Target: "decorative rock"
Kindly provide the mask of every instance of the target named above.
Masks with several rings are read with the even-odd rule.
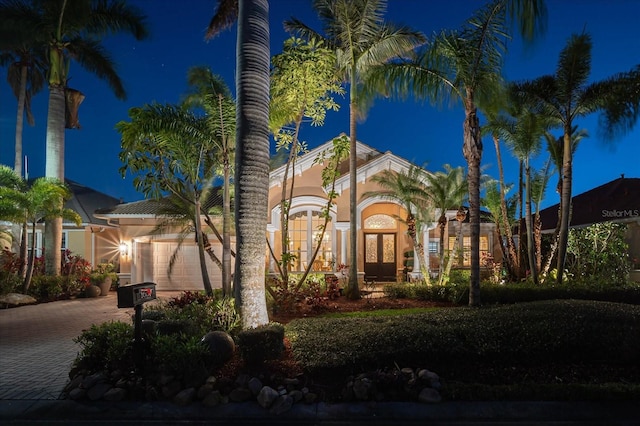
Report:
[[[88,389],[92,388],[98,382],[106,380],[106,377],[101,373],[96,373],[91,375],[84,378],[82,382],[81,387]]]
[[[302,400],[304,396],[302,392],[299,390],[292,390],[289,394],[293,400],[294,403],[296,403]]]
[[[103,399],[106,401],[119,401],[123,400],[126,396],[128,392],[124,389],[115,387],[110,389],[104,394]]]
[[[72,389],[69,393],[68,395],[71,400],[79,400],[85,397],[86,395],[86,390],[78,387],[79,388]]]
[[[84,379],[83,375],[78,375],[67,384],[64,389],[65,392],[69,392],[74,389],[78,388],[82,383]]]
[[[4,295],[0,296],[0,304],[4,304],[14,306],[33,304],[37,303],[36,299],[30,296],[22,294],[16,293],[9,293]]]
[[[207,407],[214,407],[221,404],[223,400],[222,396],[219,391],[215,390],[210,393],[202,400],[202,404],[206,406]]]
[[[202,400],[213,391],[213,385],[207,384],[205,384],[199,387],[197,394],[197,399]]]
[[[222,331],[214,331],[206,334],[201,341],[208,349],[214,358],[213,362],[217,364],[223,364],[231,359],[235,351],[235,343],[233,339],[229,334]]]
[[[257,396],[263,387],[263,385],[259,378],[253,377],[248,381],[247,386],[247,387],[251,392],[254,396]]]
[[[157,380],[157,384],[161,386],[164,386],[168,384],[174,380],[176,378],[172,375],[166,374],[161,374],[158,378]]]
[[[359,378],[354,381],[353,390],[354,395],[356,399],[363,401],[368,400],[373,384],[370,379],[365,377],[363,378]]]
[[[230,401],[235,402],[244,402],[250,400],[253,396],[250,390],[246,388],[234,388],[229,395],[229,397]]]
[[[293,399],[288,395],[282,395],[276,399],[271,407],[270,412],[271,414],[278,415],[282,414],[291,409],[293,403]]]
[[[268,386],[264,386],[260,391],[257,396],[257,400],[258,404],[264,408],[270,408],[278,397],[280,396],[278,392],[274,389]]]
[[[437,390],[430,388],[424,388],[419,394],[418,399],[420,402],[425,403],[437,403],[441,402],[442,399],[440,394]]]
[[[100,399],[104,396],[106,392],[110,390],[113,387],[109,383],[103,382],[98,382],[88,390],[87,395],[90,400],[95,401]]]
[[[205,384],[213,386],[217,383],[217,378],[214,376],[209,376],[206,380]]]
[[[421,369],[418,374],[418,378],[422,380],[428,381],[439,380],[439,376],[436,373],[426,369]]]
[[[173,399],[173,402],[178,405],[183,406],[190,405],[188,404],[192,403],[196,395],[196,389],[192,387],[183,390],[177,393]]]
[[[241,374],[236,377],[235,382],[234,382],[237,387],[247,387],[250,377],[248,374]]]
[[[180,381],[176,380],[174,380],[162,387],[162,393],[165,398],[171,398],[177,394],[180,390],[181,389],[181,385]]]

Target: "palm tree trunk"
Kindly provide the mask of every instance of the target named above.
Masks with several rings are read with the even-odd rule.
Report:
[[[32,225],[31,245],[32,249],[27,262],[27,266],[25,276],[23,282],[23,293],[26,295],[30,286],[33,274],[34,263],[35,259],[35,253],[36,247],[35,249],[36,237],[36,225],[35,221]]]
[[[527,236],[527,248],[529,267],[534,284],[538,285],[538,277],[534,243],[531,204],[531,175],[528,157],[525,161],[525,175],[526,173],[525,182],[526,191],[525,212],[525,217]]]
[[[482,154],[482,143],[480,135],[480,127],[475,106],[471,105],[465,108],[466,115],[463,127],[464,137],[463,154],[467,162],[468,166],[469,208],[470,236],[471,260],[471,272],[469,298],[469,306],[478,306],[481,304],[480,297],[480,258],[479,254],[480,226],[480,166]]]
[[[440,217],[438,223],[439,231],[439,275],[442,276],[444,271],[444,261],[445,253],[444,238],[447,221],[446,214],[443,213]]]
[[[239,0],[239,5],[236,79],[237,83],[237,125],[235,178],[236,188],[235,206],[236,214],[237,249],[234,290],[236,306],[240,311],[243,329],[254,328],[269,322],[266,305],[265,282],[265,265],[267,216],[269,175],[269,133],[268,126],[270,70],[269,21],[269,7],[268,0]]]
[[[511,276],[517,268],[517,263],[518,257],[509,220],[504,189],[504,171],[501,158],[500,141],[497,137],[493,137],[499,174],[500,206],[504,230],[504,234],[506,238],[507,254],[507,270]]]
[[[204,289],[207,295],[211,296],[213,295],[213,291],[211,283],[206,264],[204,241],[201,222],[200,212],[201,208],[199,199],[195,203],[193,222],[194,220],[195,234],[197,239],[198,253],[202,278]]]
[[[228,153],[228,149],[225,149],[224,160],[223,178],[224,182],[223,187],[223,232],[222,255],[222,289],[223,297],[231,297],[231,221],[230,198],[230,161]]]
[[[64,150],[65,136],[64,132],[65,126],[65,104],[64,87],[60,85],[51,84],[50,88],[47,123],[45,176],[58,179],[64,183]],[[62,222],[62,218],[46,219],[45,228],[45,272],[49,275],[59,275],[61,266]]]
[[[350,184],[349,198],[350,206],[350,259],[348,283],[346,291],[347,297],[353,300],[361,298],[357,275],[358,269],[358,252],[357,254],[358,240],[357,205],[357,146],[356,123],[357,111],[356,96],[355,77],[356,73],[355,64],[352,67],[350,75],[350,155],[349,162]]]
[[[22,143],[24,119],[25,102],[26,98],[27,75],[28,67],[25,65],[21,65],[21,75],[20,88],[18,100],[16,120],[15,145],[15,150],[14,169],[17,175],[21,177],[23,173],[22,166],[23,148],[22,150],[23,143]]]
[[[562,182],[560,225],[558,239],[557,262],[557,283],[561,284],[562,282],[568,242],[568,233],[569,229],[572,183],[572,160],[571,137],[571,122],[565,126],[563,145],[563,159]]]

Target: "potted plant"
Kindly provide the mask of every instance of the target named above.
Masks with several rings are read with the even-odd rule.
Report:
[[[90,275],[90,283],[100,288],[100,295],[106,296],[111,289],[112,284],[117,281],[118,277],[114,270],[113,264],[109,263],[102,263],[96,266],[98,267]]]

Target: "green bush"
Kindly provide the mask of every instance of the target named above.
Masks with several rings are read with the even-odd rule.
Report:
[[[27,293],[42,302],[56,300],[63,294],[63,286],[65,283],[65,277],[61,276],[39,275],[33,275],[31,282]]]
[[[132,340],[134,336],[132,325],[121,322],[113,321],[97,325],[92,325],[90,329],[85,331],[78,337],[73,340],[80,345],[81,349],[76,360],[76,364],[92,371],[101,371],[107,369],[116,370],[129,371],[133,368],[132,351]]]
[[[23,281],[21,277],[14,273],[7,271],[0,270],[0,295],[11,293],[20,293],[22,290]]]
[[[206,362],[209,355],[207,348],[201,342],[201,337],[173,334],[169,335],[159,335],[150,341],[151,354],[153,361],[153,365],[160,370],[168,374],[174,374],[181,377],[188,377],[197,375],[206,368]]]
[[[559,300],[495,306],[478,309],[456,308],[399,316],[339,319],[331,318],[313,318],[292,321],[287,325],[286,336],[291,342],[294,357],[309,371],[318,373],[330,369],[336,369],[346,374],[395,365],[420,366],[427,363],[429,368],[444,374],[472,360],[475,369],[488,366],[530,365],[592,363],[595,369],[604,358],[611,364],[634,366],[640,357],[640,306],[595,301]]]
[[[392,283],[383,285],[383,292],[385,296],[390,298],[397,299],[404,299],[413,298],[414,296],[413,286],[409,283]]]
[[[243,358],[248,364],[259,364],[267,360],[276,359],[284,352],[284,328],[281,324],[275,323],[270,324],[252,329],[244,330],[238,333],[236,340],[238,347]]]

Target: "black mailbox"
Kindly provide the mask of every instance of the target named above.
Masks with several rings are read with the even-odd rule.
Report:
[[[146,282],[135,284],[117,287],[117,304],[118,308],[125,308],[138,306],[148,301],[156,299],[156,289],[155,291],[156,284],[151,282]]]

